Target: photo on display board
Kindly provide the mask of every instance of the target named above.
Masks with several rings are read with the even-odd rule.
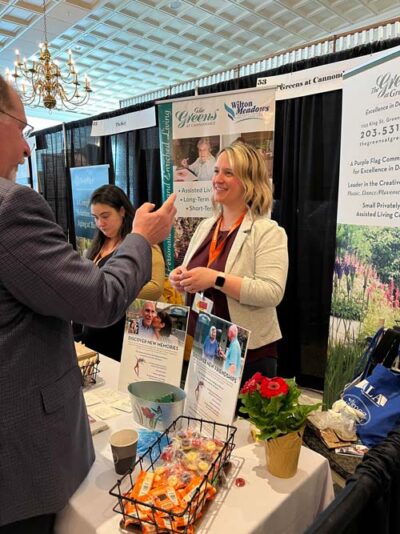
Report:
[[[189,307],[141,299],[136,299],[127,310],[120,371],[119,389],[125,392],[129,383],[147,380],[165,382],[179,387],[180,383],[188,319]]]
[[[400,323],[400,227],[351,225],[347,224],[337,224],[337,233],[336,257],[334,266],[329,338],[324,394],[324,401],[328,407],[338,399],[346,383],[350,382],[365,347],[365,340],[376,332],[379,326],[390,327]]]
[[[246,356],[250,333],[251,332],[235,324],[210,314],[199,312],[194,335],[193,346],[185,386],[187,397],[185,408],[185,414],[192,417],[197,417],[230,425],[234,417],[242,374]]]
[[[190,138],[178,139],[174,139],[172,143],[173,157],[173,182],[211,181],[213,175],[216,158],[220,145],[220,137],[218,136],[209,136]]]

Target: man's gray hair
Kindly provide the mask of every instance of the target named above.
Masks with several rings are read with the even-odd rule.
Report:
[[[12,89],[9,83],[5,80],[3,76],[0,75],[0,110],[6,110],[10,108],[12,108],[12,102],[11,97],[12,93]]]

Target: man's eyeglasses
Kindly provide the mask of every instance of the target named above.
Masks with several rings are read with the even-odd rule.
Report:
[[[11,114],[3,110],[0,110],[0,112],[16,120],[24,125],[24,130],[23,128],[22,134],[25,139],[28,139],[34,130],[34,127],[25,122]]]

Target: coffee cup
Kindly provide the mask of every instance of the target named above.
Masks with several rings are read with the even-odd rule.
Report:
[[[122,475],[126,473],[129,469],[133,468],[136,459],[136,455],[138,438],[139,437],[137,431],[130,429],[124,429],[113,433],[110,437],[110,442],[113,458],[115,470],[117,474]]]

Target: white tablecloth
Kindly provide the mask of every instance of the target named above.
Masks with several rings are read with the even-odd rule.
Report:
[[[291,479],[280,479],[270,474],[265,468],[264,445],[252,443],[247,421],[240,420],[233,424],[239,428],[235,439],[236,447],[231,455],[232,464],[226,487],[219,492],[196,529],[196,533],[219,534],[225,532],[245,534],[298,534],[304,531],[313,521],[317,514],[323,510],[333,499],[333,487],[329,465],[326,458],[302,446],[297,474]],[[116,501],[108,492],[115,483],[118,477],[115,473],[109,443],[110,434],[117,429],[135,427],[131,414],[124,414],[106,421],[110,429],[94,436],[96,460],[88,476],[71,499],[68,505],[58,517],[56,528],[56,534],[112,534],[120,532],[119,523],[122,516],[112,511]],[[95,388],[106,387],[117,389],[119,364],[105,357],[101,357],[99,381]],[[234,482],[237,477],[243,477],[246,483],[244,487],[237,487]]]

